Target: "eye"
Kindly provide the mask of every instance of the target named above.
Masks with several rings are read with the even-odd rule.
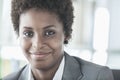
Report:
[[[49,30],[45,31],[44,35],[48,37],[53,36],[55,33],[56,32],[52,30]]]
[[[23,34],[24,36],[29,38],[33,37],[34,34],[33,31],[24,31]]]

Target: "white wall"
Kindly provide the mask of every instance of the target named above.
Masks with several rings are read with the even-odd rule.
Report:
[[[112,50],[119,50],[120,52],[120,0],[108,0],[108,8],[110,12],[110,32],[109,36],[110,34],[109,39],[109,49]]]
[[[107,62],[108,66],[110,66],[112,68],[116,69],[120,69],[120,61],[119,63],[120,59],[120,0],[108,0],[108,9],[110,13],[110,26],[109,39],[109,43],[108,48],[109,52],[108,57],[109,55],[108,60],[108,64]]]

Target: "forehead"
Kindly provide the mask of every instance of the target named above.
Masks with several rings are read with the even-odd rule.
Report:
[[[43,11],[32,9],[29,10],[21,14],[20,19],[20,27],[23,26],[42,26],[43,27],[47,25],[62,25],[62,24],[59,19],[57,15],[55,13],[51,13],[47,11]]]

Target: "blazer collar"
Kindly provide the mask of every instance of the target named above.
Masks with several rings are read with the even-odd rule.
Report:
[[[63,76],[62,80],[81,80],[83,75],[82,75],[80,63],[73,57],[69,56],[66,52],[65,54],[65,65],[64,69]]]

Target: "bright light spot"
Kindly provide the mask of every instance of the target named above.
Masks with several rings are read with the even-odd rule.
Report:
[[[103,51],[99,51],[94,53],[92,62],[93,62],[100,65],[106,65],[107,59],[107,52]]]
[[[96,52],[94,53],[93,58],[93,62],[101,65],[105,65],[107,61],[107,52],[106,51],[108,47],[109,32],[109,21],[110,19],[108,10],[105,8],[98,8],[95,13],[95,20],[94,29],[93,46]]]
[[[93,46],[95,50],[106,50],[108,47],[108,43],[109,29],[109,21],[110,17],[109,19],[109,13],[107,9],[105,8],[98,8],[95,13],[95,17],[94,32],[93,42],[94,40],[93,45]]]

